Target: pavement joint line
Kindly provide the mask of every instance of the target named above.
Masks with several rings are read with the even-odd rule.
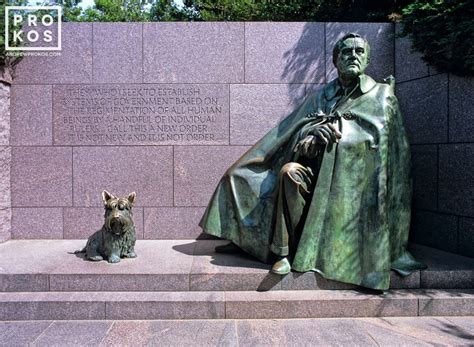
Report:
[[[39,334],[31,344],[32,345],[34,345],[45,333],[50,327],[54,324],[55,320],[52,320],[50,324],[45,328],[41,334]]]

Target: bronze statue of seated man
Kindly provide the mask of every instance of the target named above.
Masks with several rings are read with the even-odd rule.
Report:
[[[410,222],[411,185],[410,170],[410,150],[392,83],[378,83],[364,73],[370,61],[370,45],[359,34],[349,33],[336,43],[333,52],[333,60],[339,76],[323,88],[306,99],[303,104],[266,135],[236,162],[221,179],[200,223],[204,232],[232,241],[227,245],[217,247],[215,251],[230,253],[242,250],[265,262],[273,262],[272,273],[285,275],[292,270],[301,272],[316,271],[326,278],[380,290],[388,289],[391,269],[405,275],[424,266],[413,259],[406,249]]]

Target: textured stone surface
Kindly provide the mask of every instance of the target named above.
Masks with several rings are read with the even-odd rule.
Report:
[[[172,197],[172,148],[167,146],[153,147],[143,147],[80,147],[74,148],[74,205],[86,207],[93,206],[102,206],[101,191],[106,190],[117,196],[126,196],[133,191],[137,192],[136,206],[171,206],[173,202]]]
[[[450,321],[451,317],[438,317],[434,318],[420,317],[388,317],[383,319],[371,318],[366,318],[360,319],[355,322],[357,326],[364,330],[377,342],[379,346],[386,346],[393,345],[395,340],[398,346],[402,345],[407,346],[424,346],[441,345],[445,346],[458,345],[465,345],[473,337],[471,334],[472,329],[465,329],[458,323],[454,323]],[[472,323],[472,317],[453,317],[467,323]]]
[[[447,141],[447,120],[448,108],[447,75],[443,74],[398,84],[396,94],[400,102],[400,106],[405,122],[405,126],[410,143],[413,144],[438,143]]]
[[[15,84],[51,84],[74,83],[90,83],[92,70],[92,23],[62,23],[62,48],[60,56],[45,56],[41,57],[35,56],[26,57],[17,65]]]
[[[250,319],[273,318],[344,317],[385,316],[410,316],[417,315],[417,299],[414,295],[399,294],[395,291],[383,296],[374,295],[353,291],[329,291],[318,290],[314,291],[270,291],[262,293],[258,292],[226,292],[226,318],[239,319],[243,318]]]
[[[49,291],[49,274],[38,274],[30,273],[28,274],[0,274],[0,292],[32,292]]]
[[[440,145],[439,148],[439,210],[448,213],[455,213],[461,215],[474,217],[474,185],[471,183],[474,182],[474,144],[455,144],[451,145]]]
[[[98,300],[96,296],[89,293],[40,293],[0,293],[0,320],[54,320],[77,319],[85,320],[90,319],[105,319],[105,301]]]
[[[53,87],[53,116],[54,136],[53,141],[55,145],[155,145],[178,144],[186,145],[197,144],[229,144],[229,86],[224,84],[94,84],[92,85],[61,85]]]
[[[242,156],[249,147],[245,146],[231,146],[227,147],[219,146],[181,146],[174,149],[174,201],[176,206],[206,206],[221,177],[225,172],[236,160]]]
[[[11,147],[7,146],[0,146],[0,208],[7,208],[11,207],[11,188],[10,184],[11,180],[11,162],[12,160]]]
[[[245,27],[245,82],[250,83],[325,83],[324,50],[324,23],[276,23],[266,22],[258,23],[246,22]]]
[[[371,60],[366,72],[369,75],[379,82],[384,78],[394,74],[394,41],[393,32],[394,34],[393,24],[385,23],[326,23],[326,72],[328,82],[337,77],[337,72],[332,60],[332,54],[335,43],[347,33],[352,32],[356,32],[368,40],[371,48]]]
[[[63,212],[61,208],[12,208],[12,225],[11,227],[13,239],[63,239]]]
[[[11,181],[10,177],[11,173],[11,148],[7,146],[0,146],[0,242],[3,242],[11,238]]]
[[[221,240],[139,240],[136,245],[137,259],[124,259],[118,264],[83,261],[83,255],[75,255],[71,253],[84,247],[86,240],[14,240],[0,245],[0,268],[4,272],[0,279],[0,290],[17,291],[138,291],[177,290],[181,291],[226,290],[241,290],[262,291],[283,289],[288,290],[346,289],[355,288],[351,285],[325,280],[312,273],[299,274],[292,273],[284,277],[269,274],[269,265],[260,262],[244,254],[232,255],[218,254],[214,252],[215,246],[226,242]],[[428,270],[421,271],[421,288],[472,288],[474,283],[474,259],[460,256],[418,245],[412,244],[409,249],[416,259],[428,266]],[[417,288],[420,283],[420,274],[416,272],[403,280],[392,274],[391,288]]]
[[[467,288],[474,288],[474,259],[419,245],[411,244],[410,250],[417,260],[429,266],[426,270],[421,271],[421,288],[442,288],[446,289]]]
[[[410,238],[413,242],[455,253],[457,250],[457,229],[458,217],[450,215],[440,214],[426,211],[414,210],[412,216],[412,222]]]
[[[0,322],[0,340],[4,346],[29,346],[53,323],[49,321],[19,322],[6,321],[8,322]]]
[[[12,152],[11,185],[13,207],[47,207],[72,206],[72,148],[60,147],[13,147]]]
[[[348,319],[299,319],[297,320],[240,320],[236,321],[239,340],[239,346],[349,346],[376,346],[376,344],[368,334],[352,321]]]
[[[202,232],[202,231],[198,224],[205,210],[204,208],[184,207],[174,207],[172,208],[145,208],[144,223],[144,228],[145,232],[144,237],[146,239],[172,239],[176,240],[181,239],[196,239]]]
[[[413,195],[413,206],[416,208],[431,210],[437,210],[438,170],[438,150],[436,145],[411,145],[412,161]]]
[[[412,273],[408,276],[402,276],[397,273],[394,271],[391,272],[390,284],[390,288],[393,289],[415,289],[420,288],[421,280],[421,276],[420,271],[416,271]]]
[[[314,272],[300,273],[293,272],[283,277],[282,282],[282,289],[287,290],[311,290],[320,289],[324,290],[333,289],[354,289],[358,288],[358,286],[346,283],[339,282],[325,279],[319,274]]]
[[[235,255],[231,255],[215,253],[214,248],[218,245],[229,243],[226,241],[207,241],[202,240],[197,242],[194,252],[195,255],[190,275],[190,290],[204,291],[205,290],[242,290],[261,290],[281,289],[281,276],[275,275],[269,273],[269,265],[259,262],[254,258],[249,256],[244,253]]]
[[[460,218],[459,231],[459,248],[458,250],[461,255],[468,256],[474,258],[474,219],[470,218]]]
[[[264,135],[295,109],[299,105],[304,101],[305,89],[304,85],[296,85],[274,84],[269,85],[259,84],[247,85],[231,85],[230,95],[231,99],[230,104],[230,143],[234,145],[253,145]]]
[[[451,74],[449,77],[449,142],[474,142],[474,116],[472,111],[474,96],[474,78],[460,77]]]
[[[181,320],[179,321],[120,321],[114,322],[112,329],[108,332],[107,336],[102,342],[102,346],[176,346],[237,346],[237,333],[234,321],[228,320]]]
[[[142,82],[142,24],[138,23],[93,23],[93,83],[138,83]]]
[[[143,25],[143,51],[144,83],[241,83],[244,79],[244,23],[220,22],[164,23],[147,23]]]
[[[137,295],[132,292],[123,292],[108,300],[106,307],[106,318],[109,319],[211,319],[221,319],[226,317],[225,312],[225,298],[223,292],[144,292]]]
[[[46,85],[13,85],[11,91],[11,137],[10,141],[12,145],[52,145],[52,86]]]
[[[137,241],[135,249],[138,257],[133,259],[122,259],[119,264],[110,264],[105,261],[97,262],[84,261],[83,255],[64,257],[64,254],[81,248],[85,245],[85,241],[75,241],[74,246],[70,245],[61,249],[58,245],[57,252],[62,252],[64,258],[50,270],[50,285],[52,291],[137,291],[164,290],[185,291],[189,290],[189,273],[192,265],[195,243],[187,241],[167,241]]]
[[[414,51],[412,47],[411,39],[408,37],[395,38],[395,77],[397,82],[401,82],[405,81],[429,76],[429,70],[428,66],[421,58],[422,54],[417,51]],[[397,34],[401,33],[401,25],[396,25]]]
[[[8,146],[10,143],[10,109],[11,87],[1,82],[0,83],[0,146]]]
[[[52,323],[34,343],[35,346],[81,346],[83,345],[96,346],[103,340],[113,323],[109,321],[84,321],[76,322],[66,321],[64,322],[58,321]]]
[[[1,243],[10,239],[11,239],[11,208],[0,208],[0,243]]]
[[[470,316],[474,315],[474,290],[469,290],[467,289],[462,291],[460,290],[424,290],[423,295],[419,295],[419,316]]]
[[[64,239],[86,239],[96,231],[101,229],[104,223],[104,209],[99,207],[87,208],[75,207],[77,208],[64,208]],[[137,239],[143,239],[143,208],[136,207],[132,209],[136,235]]]

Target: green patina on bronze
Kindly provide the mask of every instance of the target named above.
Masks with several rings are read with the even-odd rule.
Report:
[[[367,43],[357,35],[349,34],[336,44],[334,59],[340,77],[329,83],[323,90],[312,95],[296,110],[265,136],[236,162],[223,176],[200,223],[205,232],[231,241],[250,254],[265,262],[274,261],[274,254],[289,257],[292,269],[301,272],[316,271],[326,278],[382,290],[389,288],[391,268],[404,275],[425,266],[416,262],[406,250],[410,220],[411,187],[410,168],[410,153],[401,115],[392,83],[377,83],[363,72],[370,59],[370,49]],[[282,183],[283,174],[293,183],[289,189]],[[337,130],[327,136],[328,123]],[[340,139],[335,139],[334,133],[342,134]],[[326,132],[327,141],[319,135]],[[310,171],[313,178],[304,177]],[[278,235],[283,235],[283,244]]]

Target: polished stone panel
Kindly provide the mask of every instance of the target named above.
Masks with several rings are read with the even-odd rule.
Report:
[[[245,27],[245,83],[325,83],[324,53],[324,23],[298,23],[246,22]]]
[[[106,190],[117,196],[126,196],[134,191],[137,193],[136,206],[171,206],[173,202],[172,191],[172,148],[168,146],[160,146],[152,147],[144,146],[136,147],[74,147],[74,205],[79,207],[102,206],[101,191]]]
[[[463,216],[474,217],[474,185],[471,183],[474,182],[474,144],[452,144],[448,145],[439,145],[439,210],[448,213],[454,213]]]
[[[457,244],[458,240],[457,235],[457,229],[458,217],[456,216],[444,214],[440,214],[433,212],[414,210],[412,216],[411,234],[410,237],[413,242],[455,253],[457,250]]]
[[[438,150],[436,145],[411,145],[412,163],[413,193],[413,206],[417,208],[436,211],[437,207],[438,181]]]
[[[52,145],[52,86],[46,85],[13,85],[11,89],[11,118],[10,141],[11,145]]]
[[[143,51],[144,83],[242,83],[244,79],[244,23],[220,22],[193,22],[189,23],[181,22],[162,22],[158,23],[143,23]]]
[[[16,77],[14,81],[15,84],[53,84],[76,83],[90,83],[92,79],[92,23],[62,23],[62,49],[59,56],[31,56],[23,58],[16,68]]]
[[[222,176],[225,172],[238,158],[244,154],[249,147],[245,146],[182,146],[174,148],[174,201],[176,206],[205,206],[207,205],[216,186]]]
[[[198,224],[206,208],[198,207],[164,207],[162,208],[145,208],[144,225],[145,232],[144,237],[146,239],[172,239],[176,240],[181,239],[194,239],[200,236],[202,231]]]
[[[286,117],[298,106],[304,102],[305,89],[305,85],[265,84],[246,84],[244,85],[231,85],[230,96],[230,142],[234,145],[253,145],[262,137]]]
[[[47,207],[72,206],[72,148],[64,147],[12,147],[12,154],[11,182],[12,202],[12,207]]]
[[[459,253],[465,256],[472,257],[474,258],[474,219],[470,218],[466,218],[460,217],[459,234]]]
[[[401,82],[405,81],[429,76],[429,69],[427,64],[422,59],[422,54],[413,48],[409,37],[400,37],[395,39],[395,77],[397,82]],[[398,35],[401,31],[401,25],[397,24],[396,27],[396,32]]]
[[[449,142],[474,142],[474,115],[472,111],[474,96],[474,77],[460,77],[450,74],[449,77]]]
[[[142,23],[93,23],[93,83],[138,83],[142,82],[142,51]]]
[[[448,130],[448,78],[446,74],[442,74],[407,82],[401,83],[397,85],[396,94],[400,102],[400,108],[405,121],[405,126],[410,144],[417,144],[440,143],[447,142]]]
[[[12,223],[11,227],[12,235],[12,239],[63,239],[63,213],[62,208],[12,208]]]

